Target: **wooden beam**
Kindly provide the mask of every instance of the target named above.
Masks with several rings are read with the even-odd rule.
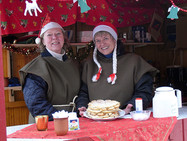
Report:
[[[0,112],[1,116],[0,121],[0,141],[6,141],[6,118],[5,107],[5,103],[4,88],[4,79],[3,68],[2,70],[3,66],[2,47],[1,28],[0,29],[0,69],[1,67],[0,72]],[[0,23],[1,21],[1,15],[0,17]]]
[[[24,101],[17,101],[13,102],[9,102],[5,103],[5,107],[8,108],[15,108],[20,107],[18,108],[23,107],[27,106],[26,105]]]

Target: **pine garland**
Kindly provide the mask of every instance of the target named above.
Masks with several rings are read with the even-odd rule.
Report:
[[[4,48],[12,52],[24,55],[32,55],[40,53],[38,52],[38,48],[37,46],[35,47],[15,47],[15,45],[13,44],[8,43],[4,43],[3,45],[3,49]],[[90,54],[90,52],[91,54],[94,47],[94,44],[92,40],[91,42],[89,42],[85,48],[82,49],[84,49],[83,52],[78,52],[77,55],[74,55],[72,47],[71,47],[66,50],[66,54],[69,58],[73,58],[79,61],[80,62],[87,58]]]
[[[4,48],[12,52],[19,53],[17,54],[30,55],[36,54],[39,52],[37,50],[39,49],[36,47],[23,47],[19,48],[21,47],[16,47],[12,44],[6,43],[4,43],[3,48]]]

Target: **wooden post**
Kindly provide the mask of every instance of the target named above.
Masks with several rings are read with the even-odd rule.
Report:
[[[2,53],[2,44],[1,27],[0,30],[0,69],[1,67],[0,72],[0,111],[1,115],[0,120],[0,141],[6,141],[6,120],[5,107],[5,103],[4,88],[4,79],[3,68],[2,70],[3,66],[3,62],[2,58],[3,60]],[[0,23],[1,21],[1,15],[0,17]]]

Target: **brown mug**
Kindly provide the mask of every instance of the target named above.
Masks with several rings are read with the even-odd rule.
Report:
[[[68,130],[68,117],[63,117],[65,118],[54,118],[54,126],[55,132],[57,136],[62,136],[67,134]]]

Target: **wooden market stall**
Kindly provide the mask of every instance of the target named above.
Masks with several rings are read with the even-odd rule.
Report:
[[[24,0],[17,1],[11,0],[6,2],[2,1],[0,2],[1,6],[0,12],[1,16],[1,22],[2,50],[3,66],[4,77],[2,77],[0,82],[2,82],[4,78],[19,78],[18,70],[38,55],[36,51],[37,46],[32,41],[27,44],[28,38],[22,42],[17,42],[17,40],[26,36],[29,37],[28,33],[33,32],[32,34],[37,34],[43,20],[47,14],[60,23],[69,34],[73,34],[71,38],[71,42],[73,57],[75,57],[81,61],[89,56],[84,56],[90,46],[90,39],[85,39],[82,35],[83,31],[92,31],[96,24],[101,21],[107,21],[112,23],[118,28],[119,38],[123,41],[126,51],[134,52],[140,55],[151,64],[160,70],[160,74],[155,81],[155,86],[164,85],[168,84],[166,66],[182,66],[184,69],[187,68],[187,58],[187,43],[185,39],[185,35],[187,32],[187,28],[183,28],[187,23],[187,15],[185,11],[179,11],[179,19],[173,21],[166,18],[169,13],[167,13],[168,8],[172,5],[171,1],[154,0],[134,1],[130,0],[126,1],[120,0],[116,1],[110,0],[103,0],[97,1],[91,0],[87,0],[87,4],[91,9],[82,13],[81,12],[82,7],[78,7],[78,2],[73,3],[73,0],[62,0],[46,1],[38,0],[37,3],[42,12],[37,11],[38,16],[33,12],[33,17],[28,12],[24,15],[26,5]],[[14,86],[9,87],[6,85],[1,93],[2,101],[5,102],[6,118],[6,126],[19,125],[28,123],[28,114],[29,112],[25,104],[22,91],[21,90],[21,86]],[[133,35],[136,29],[133,28],[142,28],[143,26],[145,32],[150,33],[152,36],[151,41],[147,42],[143,40],[139,41],[136,41]],[[173,2],[185,10],[187,0],[175,0]],[[183,88],[185,93],[183,101],[186,101],[187,93],[187,89]],[[186,85],[187,83],[187,69],[184,75]],[[88,55],[92,55],[90,51]],[[177,30],[170,30],[174,28]]]

